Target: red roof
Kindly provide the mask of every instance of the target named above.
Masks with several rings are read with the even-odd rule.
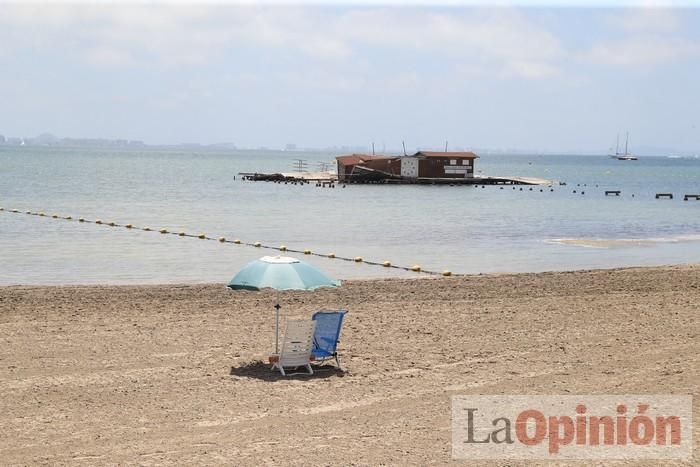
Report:
[[[338,162],[344,165],[356,165],[368,160],[389,159],[389,158],[385,156],[381,156],[362,154],[353,154],[349,155],[339,156],[335,158]]]
[[[426,151],[420,151],[412,156],[421,156],[431,158],[441,158],[464,159],[474,159],[480,157],[472,152],[448,152]]]

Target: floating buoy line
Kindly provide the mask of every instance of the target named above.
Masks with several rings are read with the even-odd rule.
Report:
[[[162,235],[172,235],[226,243],[249,246],[264,249],[295,253],[364,264],[432,275],[452,276],[457,275],[448,270],[440,272],[423,269],[419,264],[408,267],[396,265],[389,261],[377,262],[367,260],[360,256],[352,257],[339,256],[332,252],[324,254],[308,249],[301,250],[290,248],[285,245],[275,246],[264,244],[260,241],[246,242],[238,238],[228,239],[222,236],[212,238],[204,233],[193,234],[182,231],[171,231],[165,228],[155,229],[148,226],[139,227],[132,224],[120,224],[116,222],[99,219],[90,220],[83,217],[76,218],[70,215],[53,214],[49,216],[43,212],[23,211],[16,209],[6,209],[0,206],[0,211],[19,214],[23,214],[82,223],[90,223],[110,227],[120,227],[133,230],[158,233]]]

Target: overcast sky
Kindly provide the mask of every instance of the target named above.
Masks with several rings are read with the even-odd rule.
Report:
[[[358,2],[343,6],[304,4],[294,6],[186,4],[36,5],[0,4],[0,134],[30,137],[46,131],[62,136],[140,139],[148,143],[233,142],[242,146],[312,146],[385,144],[390,147],[443,145],[445,140],[464,147],[607,150],[618,132],[630,131],[637,146],[670,147],[700,152],[700,8],[595,8],[431,6],[400,7]]]

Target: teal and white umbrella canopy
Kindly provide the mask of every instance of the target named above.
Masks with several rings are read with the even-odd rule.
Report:
[[[341,282],[331,279],[318,269],[311,265],[295,258],[278,256],[265,256],[248,264],[235,275],[227,286],[233,289],[260,290],[266,288],[270,288],[278,290],[312,290],[322,287],[337,287]]]
[[[265,256],[248,264],[235,275],[228,285],[231,289],[254,290],[261,290],[267,288],[279,290],[313,290],[323,287],[338,287],[341,282],[329,278],[322,272],[309,264],[292,257],[272,256]],[[279,353],[279,311],[281,307],[279,303],[275,305],[276,313],[275,342],[275,354]]]

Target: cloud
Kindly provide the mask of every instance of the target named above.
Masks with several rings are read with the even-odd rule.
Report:
[[[317,61],[368,60],[363,54],[368,47],[393,49],[403,53],[428,54],[453,60],[471,61],[473,67],[484,67],[499,73],[529,78],[539,78],[552,75],[557,69],[556,61],[563,54],[557,37],[519,11],[512,9],[454,9],[438,12],[423,8],[393,8],[355,7],[351,8],[226,6],[216,5],[50,5],[45,7],[10,5],[0,19],[0,25],[22,33],[31,30],[40,47],[51,48],[63,44],[91,65],[129,66],[140,63],[174,66],[200,65],[220,59],[228,50],[244,48],[256,49],[263,53],[278,51],[304,56]],[[16,40],[15,44],[29,46]]]
[[[678,15],[676,10],[670,8],[656,7],[649,7],[645,8],[637,8],[625,10],[624,14],[608,17],[607,22],[611,28],[620,28],[629,32],[645,32],[643,33],[656,32],[671,33],[678,32],[682,25],[682,20]]]
[[[605,40],[600,40],[594,43],[579,56],[584,62],[604,65],[625,66],[645,66],[649,67],[685,61],[700,57],[700,42],[685,36],[684,22],[679,11],[666,8],[639,8],[626,10],[622,14],[609,15],[603,21],[615,35]]]
[[[539,78],[556,71],[556,60],[562,56],[563,50],[557,37],[516,10],[504,8],[491,10],[477,9],[453,10],[443,13],[436,13],[413,9],[380,9],[351,12],[338,19],[337,30],[342,37],[371,46],[432,53],[438,56],[445,56],[452,60],[469,61],[474,68],[482,68],[527,78]],[[537,68],[540,73],[532,73]]]
[[[109,47],[98,46],[87,49],[85,53],[85,57],[88,62],[95,65],[104,66],[122,66],[134,64],[134,58],[130,53],[122,49],[118,49]]]
[[[672,63],[700,57],[700,44],[678,38],[670,38],[656,35],[647,35],[626,38],[622,40],[596,44],[583,56],[584,60],[597,64],[627,66],[653,66]]]

